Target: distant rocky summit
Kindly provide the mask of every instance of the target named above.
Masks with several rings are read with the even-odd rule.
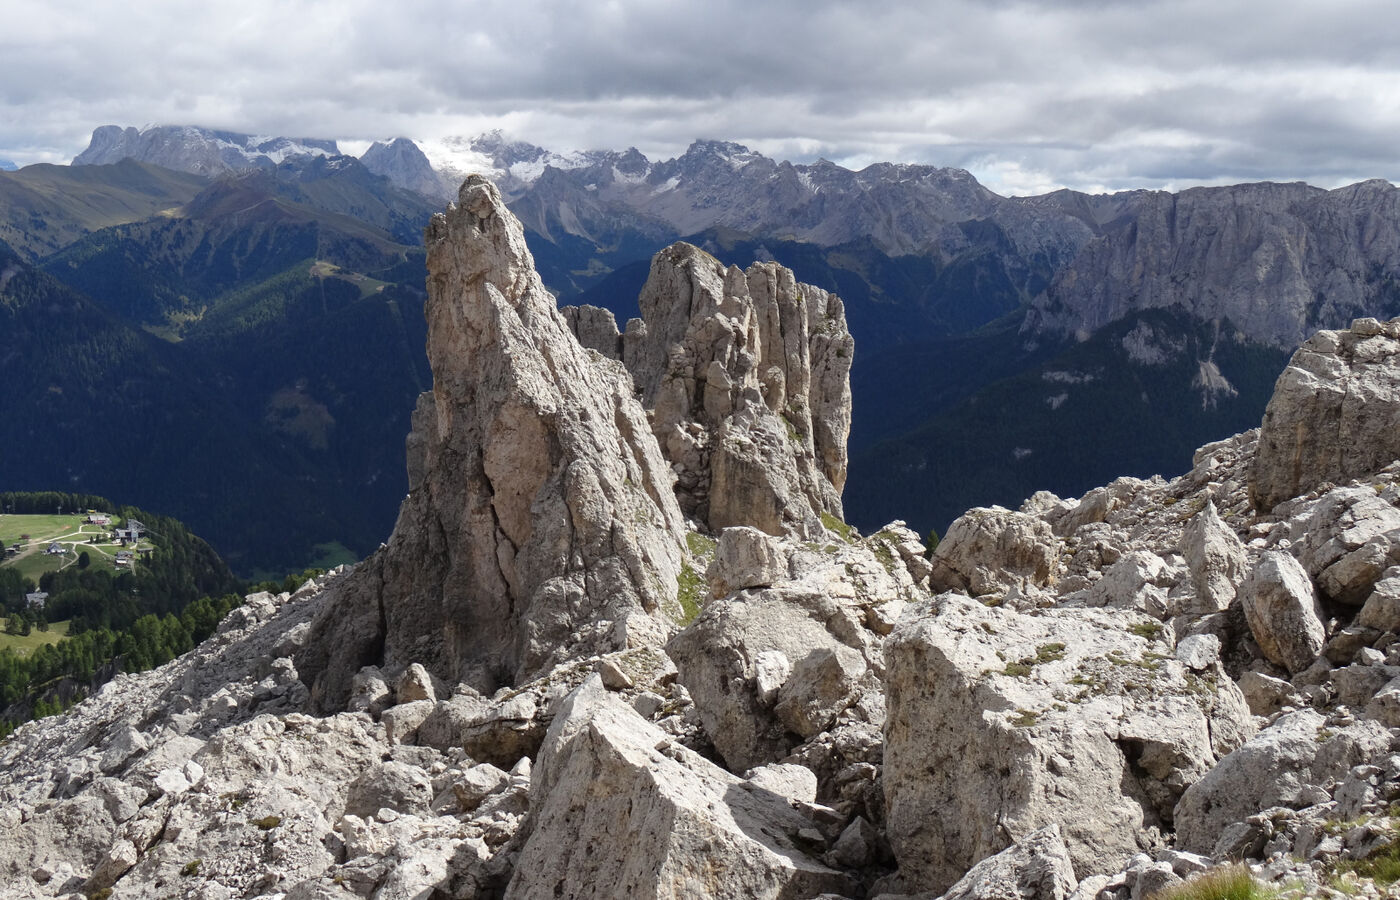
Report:
[[[190,126],[151,126],[141,129],[105,125],[94,130],[89,146],[73,160],[73,165],[99,165],[116,163],[126,158],[200,175],[214,176],[250,168],[271,168],[290,158],[298,156],[335,156],[340,152],[334,141],[306,138],[262,137]]]
[[[1373,887],[1367,863],[1400,843],[1400,614],[1400,466],[1388,427],[1399,411],[1400,323],[1360,319],[1346,332],[1321,332],[1295,355],[1261,429],[1202,447],[1182,478],[1120,479],[1074,500],[1039,492],[1018,508],[970,509],[932,552],[898,521],[865,538],[840,521],[852,347],[841,301],[770,263],[731,269],[684,243],[657,254],[636,320],[621,328],[599,308],[555,309],[498,189],[475,177],[427,230],[432,391],[420,398],[408,442],[411,488],[390,541],[370,559],[285,595],[252,595],[195,651],[147,674],[121,677],[66,714],[26,725],[0,747],[0,879],[6,897],[394,898],[697,897],[1137,900],[1245,860],[1245,874],[1299,897]],[[1313,439],[1340,428],[1338,448]]]

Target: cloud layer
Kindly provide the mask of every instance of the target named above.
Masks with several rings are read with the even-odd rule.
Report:
[[[806,162],[821,156],[852,166],[883,160],[962,166],[1001,193],[1036,193],[1062,186],[1094,190],[1300,179],[1329,187],[1371,177],[1400,179],[1400,29],[1390,4],[1376,0],[1233,2],[1214,0],[1061,0],[1057,2],[838,0],[716,0],[704,6],[665,0],[402,2],[249,0],[234,4],[191,4],[178,0],[140,0],[118,5],[72,0],[7,0],[0,54],[0,154],[19,163],[69,161],[97,125],[194,124],[247,132],[361,141],[402,135],[425,138],[475,134],[492,127],[556,150],[635,146],[654,159],[676,155],[697,136],[737,140],[776,157]]]

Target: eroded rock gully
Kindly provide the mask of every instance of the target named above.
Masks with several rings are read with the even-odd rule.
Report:
[[[1037,493],[1018,510],[969,510],[932,554],[899,522],[865,538],[839,522],[851,348],[838,301],[769,264],[730,270],[683,244],[657,256],[637,320],[622,331],[599,309],[556,310],[534,272],[518,225],[490,184],[474,178],[429,230],[431,393],[420,400],[407,446],[411,491],[389,543],[370,559],[285,595],[252,595],[198,649],[152,672],[118,678],[67,713],[24,726],[0,747],[0,892],[5,896],[376,898],[717,897],[1139,898],[1239,858],[1259,877],[1322,893],[1342,857],[1361,857],[1397,838],[1390,803],[1400,799],[1400,467],[1390,449],[1349,447],[1344,466],[1288,464],[1288,487],[1278,489],[1277,460],[1308,457],[1276,439],[1335,427],[1335,405],[1276,399],[1263,428],[1201,448],[1182,478],[1121,479],[1073,500]],[[1400,324],[1362,320],[1348,333],[1318,335],[1294,360],[1320,397],[1341,389],[1354,443],[1381,437],[1367,424],[1400,416],[1390,392],[1344,386],[1396,377]],[[1279,396],[1302,392],[1303,376],[1285,374]]]

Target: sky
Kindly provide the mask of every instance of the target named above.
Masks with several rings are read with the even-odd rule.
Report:
[[[558,151],[636,147],[655,161],[677,156],[695,138],[734,140],[775,158],[807,163],[823,157],[854,169],[881,160],[962,167],[1003,195],[1029,195],[1064,187],[1093,192],[1276,180],[1335,187],[1371,177],[1400,181],[1400,18],[1387,0],[1168,0],[1021,2],[994,0],[711,0],[706,4],[645,0],[423,2],[419,0],[241,0],[237,3],[192,3],[187,0],[0,0],[0,161],[67,163],[99,125],[188,124],[258,134],[331,138],[353,147],[397,136],[434,140],[495,130]]]

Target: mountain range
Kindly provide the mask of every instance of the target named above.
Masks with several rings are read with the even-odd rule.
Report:
[[[470,170],[491,177],[520,221],[541,276],[561,304],[588,303],[633,318],[653,253],[682,238],[731,265],[774,260],[841,298],[860,353],[851,374],[855,414],[845,506],[849,521],[868,529],[901,515],[922,530],[941,528],[970,505],[1017,502],[1039,488],[1070,495],[1119,475],[1178,471],[1196,446],[1256,423],[1287,354],[1312,330],[1400,312],[1400,214],[1395,186],[1379,180],[1330,191],[1297,183],[1092,195],[1065,190],[1029,199],[1000,197],[961,169],[882,163],[855,172],[823,160],[808,165],[775,161],[734,142],[699,140],[675,160],[653,161],[634,149],[557,153],[497,134],[419,144],[404,138],[374,144],[357,160],[330,141],[247,135],[184,126],[102,127],[72,166],[33,166],[0,176],[0,238],[11,247],[10,265],[96,311],[78,316],[163,362],[138,365],[206,400],[228,432],[200,448],[204,469],[227,473],[238,513],[185,477],[167,446],[186,425],[103,418],[111,384],[141,384],[118,374],[120,353],[80,367],[84,388],[40,383],[11,418],[32,423],[10,432],[32,442],[55,385],[66,392],[70,432],[87,420],[170,476],[159,483],[117,472],[102,447],[68,437],[51,456],[26,460],[23,487],[74,486],[169,509],[205,533],[240,568],[303,563],[316,545],[340,543],[360,555],[385,535],[405,486],[400,435],[427,376],[423,354],[421,230]],[[4,383],[44,365],[51,341],[41,329],[28,341],[0,334]],[[157,393],[115,405],[170,410],[186,402]]]

